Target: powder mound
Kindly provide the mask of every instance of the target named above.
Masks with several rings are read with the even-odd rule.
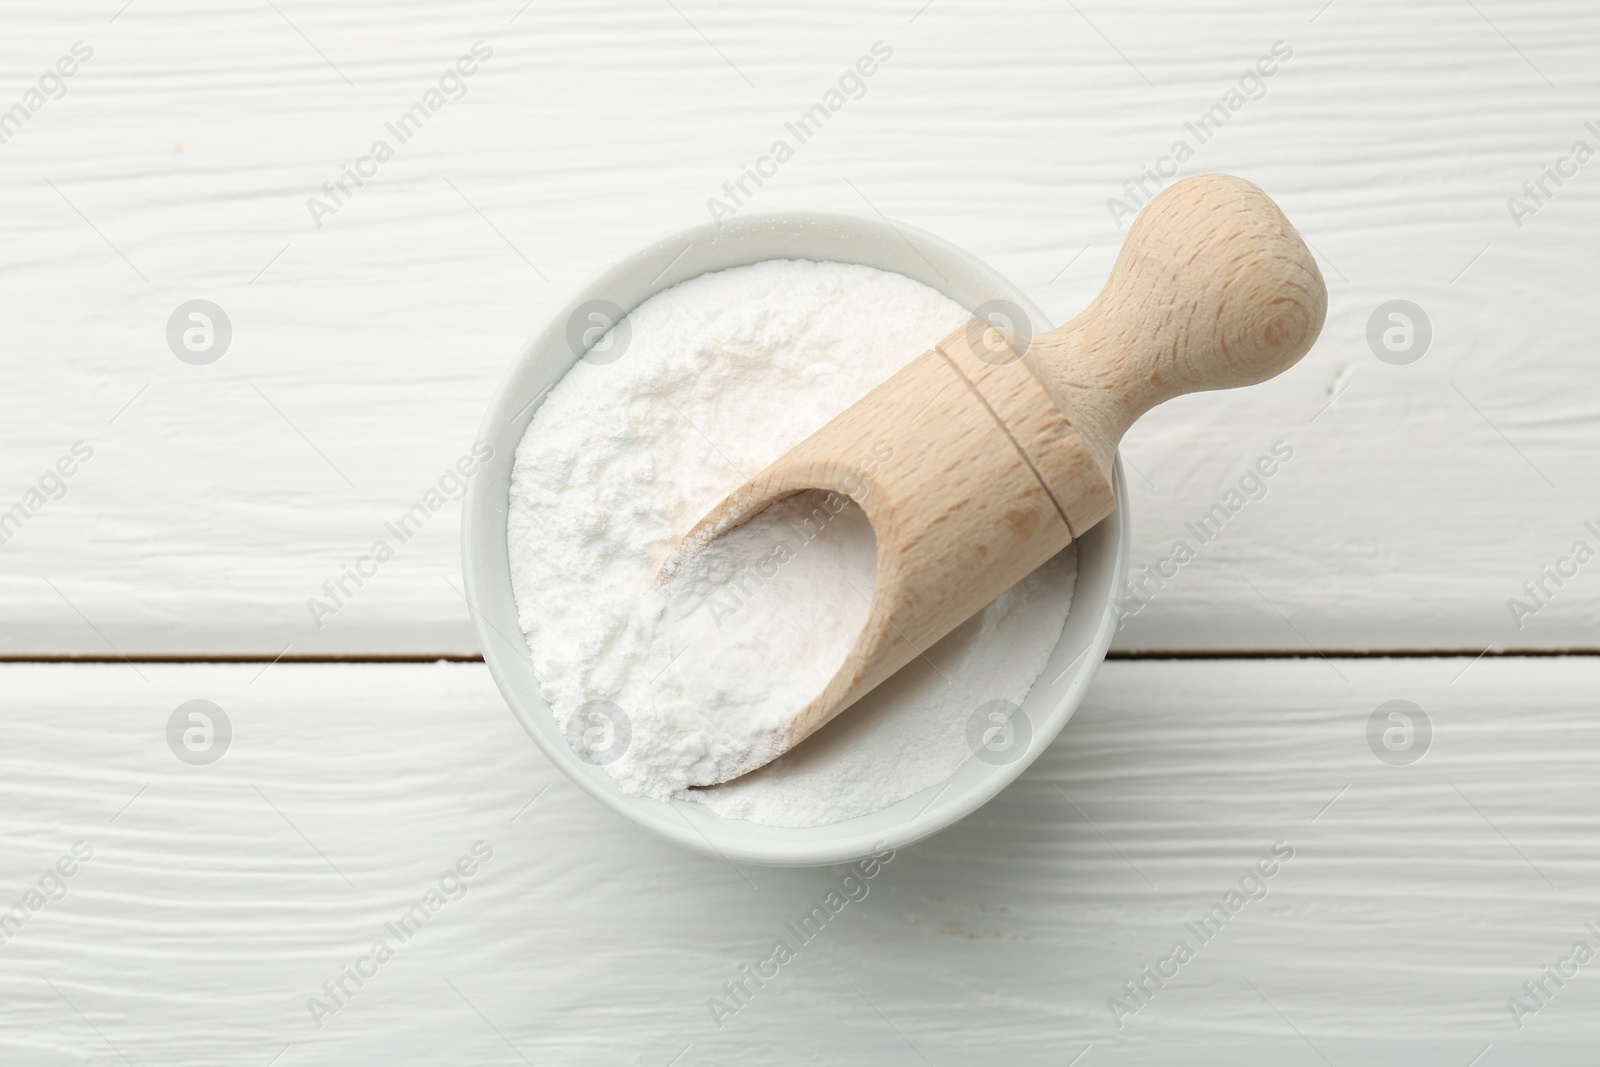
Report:
[[[671,581],[649,595],[653,625],[623,638],[630,643],[647,631],[650,649],[661,648],[670,663],[654,681],[652,714],[613,773],[626,788],[649,795],[659,792],[654,781],[664,770],[672,774],[674,787],[714,784],[762,765],[779,750],[792,714],[820,692],[844,659],[867,620],[875,571],[875,538],[862,510],[842,497],[812,491],[782,500],[683,559]]]
[[[613,363],[578,363],[544,399],[516,452],[508,523],[513,589],[543,694],[582,757],[599,764],[629,793],[659,799],[690,797],[726,816],[785,826],[822,825],[874,811],[946,779],[969,755],[966,721],[987,700],[1022,701],[1060,636],[1075,574],[1070,550],[1020,584],[790,753],[767,767],[721,786],[692,789],[744,768],[752,753],[770,753],[792,714],[818,693],[838,668],[867,619],[875,572],[875,539],[862,511],[842,497],[814,492],[791,497],[679,560],[668,581],[659,578],[676,539],[732,490],[968,318],[966,311],[940,294],[905,277],[850,264],[771,261],[697,277],[656,295],[629,314],[630,341]]]

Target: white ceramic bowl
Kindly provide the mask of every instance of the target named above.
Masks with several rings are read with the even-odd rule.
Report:
[[[993,299],[1011,301],[1042,331],[1050,323],[1026,295],[971,255],[932,235],[878,218],[831,212],[793,212],[744,216],[682,232],[648,245],[587,282],[527,345],[496,392],[479,433],[494,453],[472,481],[463,509],[463,576],[486,663],[515,715],[552,762],[604,805],[692,850],[714,857],[763,865],[799,866],[846,862],[887,846],[900,848],[944,828],[975,810],[1017,777],[1056,736],[1077,708],[1112,638],[1128,555],[1127,495],[1120,460],[1114,477],[1119,509],[1078,541],[1077,587],[1061,639],[1021,709],[1032,732],[1026,748],[1000,765],[971,758],[946,781],[874,813],[822,827],[784,828],[721,818],[692,801],[665,803],[624,794],[602,768],[583,761],[572,751],[541,692],[518,621],[510,577],[507,538],[508,496],[515,450],[543,394],[566,374],[579,357],[569,342],[569,323],[585,304],[600,298],[629,312],[655,293],[700,274],[772,259],[793,258],[854,263],[909,276],[971,309]]]

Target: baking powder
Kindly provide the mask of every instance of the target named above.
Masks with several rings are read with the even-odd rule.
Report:
[[[967,721],[987,701],[1022,701],[1059,639],[1076,571],[1071,550],[1047,564],[777,762],[725,785],[699,789],[772,740],[838,669],[866,619],[873,585],[875,542],[864,515],[844,498],[812,492],[781,502],[688,559],[669,583],[657,583],[658,572],[682,534],[727,494],[970,317],[956,302],[903,276],[854,265],[783,260],[702,275],[657,294],[629,314],[627,347],[613,362],[576,364],[540,405],[517,451],[510,496],[509,541],[513,588],[543,694],[574,740],[629,793],[661,799],[691,797],[726,817],[784,826],[822,825],[874,811],[945,780],[969,756]]]

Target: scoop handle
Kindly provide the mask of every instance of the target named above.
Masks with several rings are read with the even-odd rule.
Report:
[[[1134,220],[1107,284],[1091,304],[1068,324],[1034,338],[1023,357],[1107,470],[1125,431],[1150,408],[1180,394],[1256,384],[1287,370],[1309,350],[1325,322],[1327,288],[1309,249],[1275,203],[1256,185],[1231,175],[1209,174],[1184,179],[1158,194]]]

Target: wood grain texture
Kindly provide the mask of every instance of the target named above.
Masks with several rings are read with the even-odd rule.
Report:
[[[880,39],[894,55],[739,211],[815,207],[882,212],[971,248],[1065,322],[1099,291],[1125,231],[1108,202],[1186,139],[1194,153],[1178,172],[1234,171],[1271,190],[1317,254],[1332,293],[1324,339],[1298,368],[1255,391],[1173,401],[1128,436],[1136,562],[1167,573],[1119,636],[1123,649],[1555,648],[1596,643],[1600,573],[1567,576],[1518,627],[1506,604],[1600,525],[1592,307],[1600,173],[1589,163],[1515,221],[1506,202],[1594,133],[1600,10],[1578,0],[1047,3],[628,3],[69,1],[0,11],[0,115],[81,39],[94,57],[0,146],[0,514],[82,440],[94,455],[0,547],[0,655],[470,653],[475,646],[458,588],[454,504],[438,510],[321,630],[305,606],[466,455],[490,390],[521,342],[582,278],[654,236],[692,224]],[[0,950],[0,1061],[32,1065],[639,1064],[1157,1064],[1177,1049],[1229,1063],[1586,1064],[1600,983],[1586,968],[1518,1031],[1505,1004],[1596,922],[1594,660],[1111,663],[1063,736],[1017,784],[968,820],[895,858],[790,966],[718,1031],[705,1004],[837,883],[837,872],[739,870],[680,852],[604,812],[553,771],[518,729],[480,666],[0,666],[0,912],[80,839],[96,853]],[[1252,905],[1118,1031],[1106,1004],[1278,840],[1296,852]],[[319,1030],[305,1004],[481,839],[495,858]],[[319,228],[306,207],[482,38],[495,55]],[[162,736],[175,706],[201,697],[226,707],[236,736],[216,765],[181,764]],[[1364,740],[1373,709],[1399,697],[1427,709],[1434,747],[1413,766],[1384,765]],[[182,364],[164,339],[174,308],[196,298],[224,306],[235,336],[216,364]],[[1367,344],[1368,318],[1394,298],[1425,309],[1433,343],[1413,365],[1384,364]],[[1294,55],[1205,143],[1187,129],[1281,39]]]
[[[1143,1064],[1170,1063],[1175,1048],[1202,1062],[1428,1064],[1507,1064],[1588,1062],[1600,989],[1590,964],[1517,1029],[1505,1003],[1599,923],[1595,763],[1600,740],[1592,708],[1600,661],[1485,659],[1109,663],[1069,728],[1014,785],[966,821],[897,855],[719,1029],[706,1004],[842,881],[842,870],[736,869],[662,843],[589,800],[551,768],[509,717],[482,666],[140,666],[0,666],[0,910],[11,907],[76,840],[94,849],[67,887],[0,946],[0,1059],[24,1065],[136,1063],[186,1067],[384,1063],[739,1064],[1067,1064]],[[306,1001],[358,959],[479,840],[494,855],[320,1027]],[[209,767],[179,763],[162,736],[173,708],[195,697],[216,701],[232,720],[232,746]],[[1368,718],[1381,702],[1413,700],[1432,721],[1427,754],[1407,767],[1384,764],[1367,746]],[[1207,944],[1186,930],[1280,842],[1294,852]],[[1185,937],[1196,957],[1117,1030],[1106,1002]]]
[[[791,711],[785,731],[730,772],[701,784],[717,784],[765,765],[811,735],[1067,547],[1074,540],[1059,502],[1001,418],[947,355],[950,339],[925,352],[735,489],[684,535],[679,551],[692,554],[781,499],[796,498],[805,528],[822,530],[852,499],[870,523],[875,560],[870,608],[837,668],[813,698]],[[1032,385],[1037,401],[1048,408],[1050,399],[1013,355],[1012,373]]]
[[[1118,444],[1131,425],[1152,407],[1185,393],[1245,387],[1281,374],[1307,353],[1323,324],[1327,291],[1309,250],[1263,190],[1235,176],[1212,174],[1186,179],[1156,195],[1135,220],[1106,287],[1086,311],[1062,327],[1032,335],[975,316],[731,492],[686,534],[678,551],[694,552],[781,500],[809,491],[861,506],[876,537],[876,570],[869,617],[823,690],[789,716],[787,730],[731,771],[695,784],[719,784],[766,765],[817,731],[1114,511],[1113,471]],[[817,505],[811,513],[824,523],[837,509]]]
[[[1158,405],[1185,394],[1253,386],[1285,373],[1305,355],[1319,335],[1326,317],[1327,291],[1313,255],[1275,203],[1258,186],[1230,174],[1205,174],[1184,179],[1151,198],[1133,222],[1106,285],[1086,309],[1062,327],[1035,335],[1023,358],[1055,396],[1108,482],[1118,445],[1140,417]],[[1104,515],[1068,513],[1074,531],[1083,530]]]
[[[79,439],[95,457],[0,550],[0,652],[15,655],[472,652],[474,641],[458,594],[454,505],[441,510],[320,630],[305,603],[358,558],[466,452],[490,389],[521,342],[579,279],[655,235],[707,219],[707,205],[881,39],[894,53],[739,211],[815,206],[884,213],[965,245],[1026,288],[1060,322],[1086,306],[1110,268],[1126,222],[1107,203],[1186,138],[1194,153],[1178,172],[1234,171],[1269,189],[1316,251],[1333,293],[1323,341],[1297,369],[1255,391],[1172,402],[1130,434],[1136,566],[1161,566],[1181,538],[1195,555],[1126,625],[1122,648],[1459,648],[1592,646],[1600,617],[1600,579],[1584,571],[1517,626],[1506,601],[1586,535],[1600,459],[1591,316],[1598,174],[1586,165],[1516,224],[1506,201],[1591,134],[1600,12],[1581,0],[1179,4],[871,3],[784,5],[470,2],[235,5],[193,0],[11,5],[0,18],[1,111],[81,39],[95,56],[0,148],[0,310],[6,329],[0,481],[4,511]],[[495,50],[465,87],[318,228],[307,206],[482,38]],[[212,366],[184,365],[166,348],[164,326],[178,304],[203,297],[224,307],[235,329],[231,349]],[[1397,297],[1417,302],[1432,321],[1432,347],[1409,367],[1380,363],[1365,340],[1372,311]],[[1220,503],[1280,439],[1294,456],[1203,545],[1184,526]],[[1187,129],[1282,40],[1293,53],[1205,143]],[[950,144],[984,144],[989,151],[953,159]]]
[[[1084,446],[1083,438],[1041,379],[1019,357],[1023,339],[1005,333],[976,317],[935,346],[994,415],[1047,492],[1076,538],[1116,509],[1117,503],[1109,454],[1097,454]]]

